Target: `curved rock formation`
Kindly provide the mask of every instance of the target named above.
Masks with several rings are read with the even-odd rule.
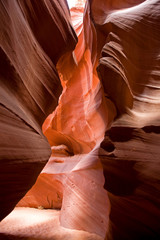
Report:
[[[61,239],[68,240],[104,240],[100,236],[86,232],[86,231],[73,230],[62,227],[59,223],[59,211],[51,209],[43,210],[36,209],[32,208],[25,208],[21,207],[19,208],[15,208],[0,224],[0,239],[3,240],[22,240],[20,239],[27,240],[63,240]]]
[[[137,5],[145,1],[146,0],[99,0],[89,0],[89,1],[91,5],[92,17],[93,21],[97,24],[104,24],[104,22],[108,14],[114,12],[118,10],[120,10],[132,7]]]
[[[0,200],[4,210],[1,215],[3,217],[12,209],[18,200],[22,198],[17,206],[33,207],[41,209],[48,208],[61,208],[59,219],[61,227],[86,231],[97,234],[98,238],[119,240],[132,239],[159,239],[160,235],[160,192],[159,155],[160,133],[160,63],[160,0],[114,0],[88,0],[84,9],[84,0],[71,10],[72,25],[65,0],[52,1],[46,0],[7,1],[1,0],[1,25],[2,29],[1,42],[1,96],[1,134],[0,145],[2,149],[1,153],[0,191],[4,193]],[[41,126],[44,120],[43,132],[47,138],[52,150],[51,157],[39,176],[34,186],[22,197],[31,186],[50,155],[49,145],[41,132]],[[57,107],[57,100],[61,91],[60,82],[63,88]],[[6,218],[0,225],[5,229]],[[76,33],[78,37],[78,42],[73,52],[72,51],[76,43]],[[47,209],[39,215],[47,215]],[[10,195],[10,206],[6,200]]]
[[[117,118],[105,135],[105,138],[101,145],[99,153],[104,168],[105,182],[105,187],[108,191],[111,204],[110,224],[112,233],[112,239],[159,239],[160,233],[160,226],[159,222],[160,216],[160,181],[159,169],[160,160],[159,155],[160,133],[160,115],[159,111],[160,105],[160,67],[159,63],[160,51],[160,1],[146,1],[134,7],[126,9],[110,12],[106,15],[102,25],[97,25],[98,30],[106,37],[106,43],[103,48],[98,68],[98,72],[107,98],[111,99],[115,104],[117,111]]]
[[[4,218],[31,187],[50,156],[50,147],[46,139],[41,132],[41,125],[50,112],[54,110],[57,105],[58,99],[61,92],[61,86],[55,64],[60,56],[70,49],[74,48],[77,39],[70,22],[68,9],[65,1],[58,1],[55,3],[52,1],[15,1],[0,0],[0,23],[1,29],[0,42],[1,46],[0,51],[0,136],[0,144],[1,148],[0,153],[0,220]],[[57,45],[62,50],[57,52]]]
[[[98,157],[98,151],[99,145],[103,138],[104,133],[110,121],[115,114],[115,110],[107,107],[113,105],[110,100],[105,104],[102,89],[96,71],[97,62],[96,43],[96,33],[93,24],[90,20],[89,9],[89,5],[86,6],[83,14],[83,5],[78,7],[71,9],[71,18],[76,32],[78,36],[78,43],[73,53],[67,53],[59,60],[57,66],[63,87],[63,91],[59,100],[59,104],[55,111],[48,117],[43,126],[43,130],[52,148],[52,155],[48,163],[34,186],[21,201],[17,206],[29,206],[28,199],[30,199],[30,206],[45,206],[48,197],[50,203],[51,198],[47,190],[44,192],[37,187],[40,182],[42,183],[44,175],[48,180],[48,187],[50,187],[49,182],[55,183],[59,180],[63,185],[62,191],[63,197],[60,219],[61,225],[68,228],[83,230],[96,233],[104,238],[107,231],[109,210],[110,208],[106,191],[103,188],[104,183],[103,170]],[[57,190],[53,186],[52,190],[55,195],[55,199],[52,199],[54,204],[53,207],[58,207],[57,202]],[[39,201],[39,197],[43,193],[47,198]]]

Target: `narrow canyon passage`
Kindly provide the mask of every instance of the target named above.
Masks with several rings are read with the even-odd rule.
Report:
[[[0,224],[0,239],[46,239],[106,240],[145,239],[158,240],[160,236],[160,159],[159,155],[160,133],[160,66],[159,61],[160,55],[160,0],[154,0],[123,0],[119,1],[103,0],[78,0],[70,1],[68,6],[66,0],[26,0],[18,1],[0,0],[1,29],[0,74],[0,125],[1,129],[0,150],[1,169],[0,174],[0,216],[2,220]]]

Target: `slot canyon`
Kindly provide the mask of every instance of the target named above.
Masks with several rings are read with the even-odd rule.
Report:
[[[18,0],[0,0],[0,180],[0,240],[160,240],[160,235],[160,0]]]

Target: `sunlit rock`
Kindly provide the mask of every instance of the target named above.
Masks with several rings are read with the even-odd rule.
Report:
[[[46,117],[54,110],[57,105],[59,96],[62,90],[58,74],[55,65],[60,56],[70,49],[74,49],[77,38],[69,19],[69,12],[65,2],[61,1],[61,6],[51,1],[12,1],[0,0],[0,24],[1,28],[0,43],[0,129],[0,165],[0,221],[9,213],[35,182],[37,177],[49,158],[51,153],[49,145],[41,130],[41,126]],[[62,50],[57,52],[57,45]]]
[[[57,65],[58,72],[60,76],[63,88],[62,94],[59,100],[59,104],[55,111],[48,117],[44,124],[43,129],[44,133],[53,149],[51,158],[37,181],[38,186],[43,180],[43,174],[47,174],[53,184],[52,190],[56,197],[58,192],[54,186],[58,180],[63,184],[63,199],[60,217],[60,222],[62,226],[69,228],[83,230],[96,233],[104,238],[108,228],[108,219],[110,208],[108,200],[107,193],[103,188],[104,183],[103,170],[98,157],[98,150],[100,142],[103,140],[104,132],[115,114],[115,109],[113,104],[109,101],[105,103],[102,89],[95,69],[97,65],[96,40],[96,33],[93,24],[90,20],[89,13],[89,6],[87,4],[83,14],[83,5],[71,9],[71,17],[73,25],[78,37],[78,43],[73,53],[66,53],[59,61]],[[25,198],[21,200],[19,207],[24,203],[27,207],[27,199],[31,198],[32,204],[39,194],[44,194],[46,199],[50,198],[48,193],[43,189],[37,188],[35,183],[35,186],[27,194]],[[37,205],[43,205],[43,201],[37,201]],[[107,105],[113,107],[109,110]],[[57,207],[55,203],[52,207]],[[37,193],[33,190],[37,189]],[[52,202],[56,202],[55,198]],[[29,202],[28,206],[31,206]]]
[[[132,0],[108,1],[104,0],[74,1],[74,5],[67,6],[66,1],[6,1],[2,0],[1,4],[2,28],[1,73],[2,77],[1,84],[2,101],[1,114],[2,135],[1,142],[3,149],[2,167],[7,156],[11,160],[1,175],[1,188],[4,192],[3,202],[11,196],[12,207],[7,207],[7,200],[4,210],[6,216],[20,198],[18,206],[23,208],[17,208],[6,218],[0,223],[0,229],[3,235],[8,234],[18,236],[19,227],[24,227],[24,235],[21,231],[21,236],[39,239],[105,239],[110,240],[141,239],[160,239],[160,212],[159,205],[160,193],[159,176],[160,112],[160,86],[159,51],[160,41],[160,0]],[[32,219],[33,227],[26,221],[19,225],[21,214]],[[12,182],[12,191],[8,192],[7,184]],[[14,218],[16,223],[8,230],[9,222],[13,223]],[[54,229],[59,229],[60,234],[55,235]],[[37,231],[37,226],[42,226],[42,231]],[[43,122],[43,132],[47,139],[42,135],[41,128]],[[37,176],[46,162],[47,163],[39,176]],[[39,220],[32,217],[36,212]],[[45,225],[48,230],[45,237]],[[4,9],[8,9],[8,16]],[[13,195],[16,199],[12,203]],[[21,188],[24,183],[25,190]],[[17,183],[17,172],[19,178]],[[22,197],[29,190],[26,195]]]
[[[99,153],[104,169],[105,180],[105,187],[108,191],[111,205],[110,224],[113,239],[158,239],[160,235],[159,227],[160,207],[159,209],[160,186],[159,182],[160,178],[159,174],[160,170],[159,166],[160,160],[159,156],[160,132],[160,115],[159,111],[160,105],[160,68],[159,64],[160,52],[160,14],[160,1],[145,1],[137,6],[125,9],[109,12],[103,20],[103,25],[100,24],[96,27],[103,33],[105,40],[105,44],[102,50],[102,54],[99,62],[98,71],[107,98],[111,99],[115,105],[117,110],[117,118],[113,123],[110,129],[106,132],[104,140],[101,145]]]

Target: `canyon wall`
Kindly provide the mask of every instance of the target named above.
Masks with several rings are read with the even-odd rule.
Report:
[[[160,212],[160,181],[160,169],[159,165],[160,161],[159,151],[160,139],[160,37],[160,1],[147,1],[135,6],[124,10],[125,4],[134,1],[122,1],[124,5],[120,1],[116,1],[104,10],[105,1],[102,1],[102,7],[99,3],[97,11],[96,5],[96,1],[93,1],[92,9],[93,7],[92,15],[95,22],[98,34],[103,35],[105,44],[102,49],[101,55],[97,71],[103,85],[106,99],[111,99],[115,105],[117,110],[117,116],[111,127],[106,133],[100,149],[99,154],[104,169],[105,183],[105,188],[108,192],[111,205],[110,222],[111,239],[158,239],[160,235],[160,226],[159,222]]]
[[[70,10],[70,14],[65,0],[53,1],[49,0],[41,1],[6,1],[1,0],[1,63],[1,97],[1,152],[0,189],[1,193],[0,202],[3,207],[1,211],[1,219],[7,215],[17,203],[21,207],[52,208],[61,209],[60,216],[60,222],[61,226],[72,229],[82,230],[99,235],[104,239],[159,239],[160,219],[159,151],[160,139],[160,63],[160,0],[124,0],[118,1],[100,0],[80,1],[78,5]]]
[[[75,48],[77,38],[69,19],[69,10],[66,5],[65,1],[57,1],[57,3],[50,1],[12,1],[2,0],[0,3],[0,25],[1,29],[0,42],[1,46],[0,51],[0,124],[0,165],[0,219],[4,218],[14,207],[17,203],[32,186],[51,154],[50,147],[46,139],[42,133],[41,126],[48,114],[54,110],[57,105],[59,96],[62,90],[59,78],[55,65],[59,57],[67,51]],[[57,50],[57,46],[61,51]]]
[[[52,155],[33,187],[19,203],[18,206],[32,206],[36,207],[41,206],[46,208],[48,207],[61,208],[60,221],[61,225],[68,228],[83,230],[96,233],[104,238],[107,230],[110,207],[108,199],[107,193],[103,188],[104,182],[103,169],[98,156],[99,145],[103,139],[105,130],[115,115],[115,109],[111,101],[105,102],[104,96],[96,70],[97,63],[96,40],[96,33],[94,25],[90,20],[89,3],[85,7],[81,6],[71,9],[71,18],[73,25],[78,37],[78,43],[75,48],[74,52],[70,52],[61,57],[57,64],[57,67],[63,88],[63,91],[60,97],[58,106],[54,112],[48,116],[43,125],[43,131],[51,146],[52,151]]]

